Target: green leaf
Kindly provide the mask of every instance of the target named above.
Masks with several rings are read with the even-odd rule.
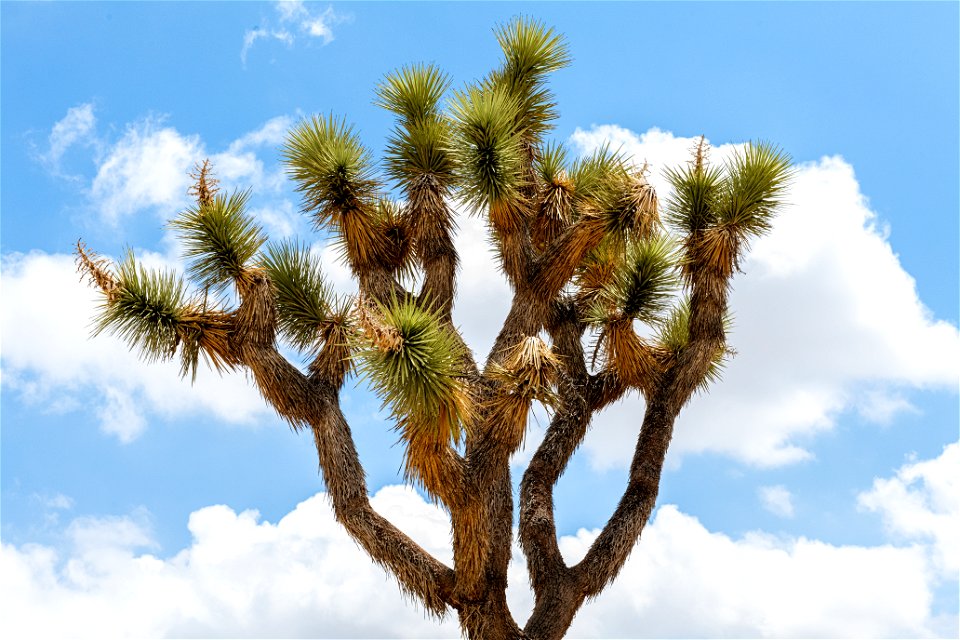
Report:
[[[99,310],[94,329],[94,336],[106,331],[123,339],[131,349],[139,351],[144,359],[150,361],[173,358],[179,344],[178,331],[189,302],[184,281],[172,271],[149,271],[137,262],[132,251],[128,251],[125,257],[117,266],[116,278],[118,286],[105,300]]]
[[[749,143],[742,152],[737,152],[727,164],[727,179],[718,208],[719,221],[735,230],[742,237],[759,236],[769,231],[777,208],[782,204],[782,196],[793,174],[790,157],[783,151],[769,144],[761,142],[757,144]]]
[[[606,142],[590,156],[579,158],[574,164],[571,170],[571,177],[574,187],[575,203],[581,207],[592,204],[595,209],[598,203],[615,198],[617,186],[627,177],[626,158],[622,153],[612,151]]]
[[[521,17],[497,28],[496,35],[504,54],[504,62],[501,68],[492,72],[484,85],[488,88],[503,91],[517,101],[518,108],[515,123],[517,130],[528,142],[536,144],[543,133],[551,128],[550,122],[557,118],[556,102],[544,83],[547,75],[568,65],[571,60],[563,37],[539,22]]]
[[[289,132],[282,151],[289,175],[297,184],[297,190],[302,194],[305,209],[313,213],[319,226],[339,225],[341,216],[361,211],[365,205],[375,200],[376,189],[369,151],[361,143],[351,126],[332,115],[325,119],[316,116],[300,122]]]
[[[439,114],[439,103],[449,86],[449,77],[435,66],[418,64],[397,70],[387,76],[376,89],[377,97],[376,104],[395,113],[408,123],[415,123],[428,119],[436,118]]]
[[[319,348],[320,332],[329,319],[333,295],[322,274],[319,256],[310,251],[309,247],[293,242],[285,242],[268,247],[262,263],[275,288],[276,297],[278,328],[294,347],[304,350],[315,350]]]
[[[660,226],[658,199],[654,188],[640,172],[626,173],[614,172],[613,176],[606,179],[606,183],[598,196],[596,210],[604,222],[606,234],[622,244],[634,238],[645,238],[653,236]]]
[[[502,91],[472,87],[464,92],[456,92],[451,107],[455,129],[454,148],[461,180],[462,194],[467,203],[478,209],[488,206],[493,202],[513,201],[518,195],[522,180],[521,140],[515,126],[518,106],[516,100]]]
[[[188,275],[202,286],[219,290],[229,283],[241,277],[248,263],[256,254],[266,239],[262,229],[244,212],[250,191],[235,192],[228,197],[224,194],[216,194],[206,206],[199,204],[187,210],[169,224],[178,232],[185,245],[184,255],[188,262]]]
[[[658,323],[667,309],[679,282],[676,267],[677,262],[676,249],[670,240],[662,236],[628,243],[625,255],[621,263],[617,265],[610,279],[595,296],[585,315],[585,320],[592,323],[604,323],[626,318],[637,319],[650,324]]]
[[[436,118],[426,118],[413,122],[406,123],[395,129],[388,141],[385,156],[385,161],[388,175],[402,185],[407,187],[422,175],[431,175],[437,179],[441,187],[446,187],[454,181],[455,165],[452,147],[450,124],[446,119]]]
[[[665,217],[668,222],[684,234],[696,233],[715,225],[718,219],[718,204],[723,186],[723,172],[721,168],[692,164],[682,169],[669,169],[664,173],[674,190],[666,205]]]
[[[380,308],[383,324],[398,333],[402,343],[397,349],[387,349],[366,345],[359,349],[358,355],[361,359],[359,370],[369,376],[374,388],[391,410],[393,416],[403,424],[426,428],[431,425],[452,431],[448,434],[437,434],[459,441],[466,419],[461,363],[463,356],[462,346],[441,323],[437,315],[410,301],[394,301]]]
[[[536,160],[536,168],[543,183],[547,185],[552,185],[565,178],[566,174],[567,158],[567,154],[566,150],[562,144],[551,141],[542,148]]]
[[[516,17],[508,23],[495,28],[495,34],[504,54],[506,72],[513,76],[537,80],[547,74],[568,66],[571,60],[567,45],[562,35],[556,33],[552,28],[548,28],[542,23],[528,18]]]

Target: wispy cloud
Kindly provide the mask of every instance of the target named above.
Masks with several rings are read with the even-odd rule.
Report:
[[[288,116],[278,116],[233,141],[221,152],[211,152],[198,134],[184,134],[169,124],[164,115],[151,115],[127,124],[119,138],[111,140],[97,133],[92,104],[82,104],[70,109],[65,117],[54,125],[49,135],[49,149],[37,159],[55,175],[83,182],[83,176],[64,176],[59,167],[60,159],[69,148],[82,144],[97,149],[89,158],[96,173],[83,188],[93,215],[110,225],[116,225],[128,217],[146,212],[162,212],[166,218],[188,203],[187,191],[191,181],[189,174],[195,164],[205,158],[211,158],[218,179],[224,188],[254,188],[260,195],[277,192],[284,185],[282,170],[266,170],[259,153],[267,149],[271,163],[276,161],[274,148],[280,144],[294,120]],[[281,226],[289,230],[291,220],[284,220]],[[284,210],[285,205],[276,205],[273,209]]]
[[[269,39],[281,42],[291,48],[301,38],[320,39],[325,46],[334,40],[333,26],[345,21],[348,17],[336,13],[330,5],[322,11],[317,12],[300,0],[281,0],[275,3],[276,14],[276,22],[268,20],[265,25],[245,31],[240,57],[244,67],[250,50],[258,40]]]
[[[775,515],[785,518],[792,518],[795,513],[792,494],[783,485],[777,485],[773,486],[766,486],[758,488],[758,494],[762,504],[766,509]]]
[[[4,348],[2,353],[3,385],[30,405],[52,413],[71,412],[85,405],[98,418],[100,429],[123,442],[132,442],[146,430],[151,416],[176,417],[201,414],[236,424],[251,424],[269,419],[273,415],[242,374],[219,376],[208,370],[200,370],[195,387],[180,378],[175,361],[148,367],[117,338],[105,335],[91,341],[89,323],[96,314],[97,296],[91,289],[78,285],[73,256],[35,251],[28,254],[11,253],[3,256],[0,287],[5,294],[0,316]],[[36,160],[49,168],[75,145],[84,144],[97,150],[87,157],[94,170],[92,177],[77,176],[91,223],[121,226],[139,215],[170,217],[188,202],[189,172],[196,162],[209,157],[222,189],[252,188],[259,198],[250,213],[275,239],[298,233],[307,222],[281,191],[284,181],[281,167],[266,164],[260,157],[272,156],[294,119],[281,115],[238,137],[219,152],[210,152],[200,135],[181,133],[161,116],[149,116],[118,128],[123,134],[112,140],[97,132],[93,106],[85,103],[72,108],[49,130],[50,149]],[[138,256],[149,268],[178,269],[178,248],[170,236],[167,255],[139,250]]]
[[[49,169],[54,174],[63,177],[72,177],[65,174],[62,169],[61,164],[63,157],[70,148],[76,146],[92,146],[97,144],[96,129],[96,118],[94,114],[94,107],[92,103],[84,103],[69,109],[66,115],[53,126],[48,137],[48,145],[46,151],[40,154],[39,158]]]
[[[172,213],[185,204],[190,180],[188,173],[191,166],[205,156],[199,137],[195,135],[183,136],[172,127],[164,126],[162,119],[151,117],[128,127],[123,137],[111,147],[93,180],[90,192],[91,199],[106,220],[114,224],[122,217],[143,209],[161,206]]]

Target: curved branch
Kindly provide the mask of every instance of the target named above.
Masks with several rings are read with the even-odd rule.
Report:
[[[693,278],[688,343],[681,350],[676,360],[660,378],[656,391],[650,395],[631,466],[628,485],[614,513],[581,562],[571,569],[585,597],[595,596],[618,574],[638,539],[653,510],[658,493],[661,473],[677,415],[707,374],[714,356],[724,342],[723,318],[726,312],[728,279],[706,272],[700,272]]]
[[[365,476],[347,423],[340,409],[337,397],[338,387],[326,381],[308,378],[278,353],[275,343],[275,321],[272,303],[273,293],[269,279],[261,273],[254,273],[248,286],[241,293],[241,303],[235,315],[235,330],[232,336],[232,345],[242,363],[249,368],[260,391],[282,417],[295,426],[310,426],[314,435],[322,475],[337,519],[378,564],[390,570],[404,590],[418,598],[431,614],[442,617],[451,603],[455,578],[454,572],[436,559],[374,510],[369,503]]]
[[[551,323],[551,334],[556,352],[564,366],[565,374],[561,378],[558,391],[562,402],[548,428],[543,441],[534,455],[523,477],[520,490],[519,538],[527,560],[531,583],[538,603],[552,590],[560,588],[567,579],[567,568],[559,551],[554,515],[553,488],[565,469],[570,458],[585,436],[591,415],[587,395],[588,374],[581,344],[582,327],[576,317],[574,307],[569,304],[564,307],[555,306],[555,321]]]
[[[648,405],[630,470],[628,485],[614,513],[581,562],[570,569],[583,597],[594,597],[616,577],[633,548],[652,512],[658,494],[660,478],[665,457],[672,436],[674,417],[660,402]]]

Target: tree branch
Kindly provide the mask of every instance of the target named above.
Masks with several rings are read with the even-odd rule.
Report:
[[[365,476],[349,429],[337,399],[338,386],[325,381],[308,378],[287,361],[276,349],[272,290],[270,280],[262,273],[254,273],[249,287],[241,293],[241,303],[235,314],[235,331],[232,337],[232,345],[242,363],[249,368],[260,391],[284,418],[296,426],[310,425],[314,435],[322,475],[337,519],[376,562],[391,571],[405,591],[416,596],[432,615],[443,616],[452,601],[455,574],[372,509],[369,503]]]
[[[691,280],[693,289],[689,325],[689,340],[675,361],[661,376],[657,389],[647,400],[647,406],[630,470],[628,485],[614,513],[581,562],[572,569],[585,597],[595,596],[618,574],[634,546],[651,514],[657,498],[663,464],[672,436],[676,416],[706,376],[716,353],[724,344],[723,318],[726,312],[728,279],[700,269]]]

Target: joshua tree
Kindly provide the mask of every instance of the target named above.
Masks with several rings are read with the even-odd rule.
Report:
[[[248,193],[220,193],[206,161],[193,173],[195,204],[171,222],[182,238],[194,293],[177,274],[144,270],[130,253],[116,265],[78,244],[79,267],[104,295],[97,330],[115,332],[149,359],[181,358],[183,375],[194,375],[201,355],[216,369],[247,369],[263,397],[295,429],[312,430],[320,469],[336,518],[373,560],[394,575],[403,589],[436,617],[455,611],[466,638],[562,638],[585,599],[598,596],[621,570],[652,512],[676,417],[694,393],[713,380],[726,355],[725,320],[730,283],[750,240],[768,230],[791,171],[788,157],[768,144],[749,144],[723,166],[711,166],[703,138],[686,166],[666,173],[673,190],[660,217],[658,199],[643,169],[607,148],[571,162],[562,145],[545,140],[557,111],[545,79],[570,61],[562,38],[540,24],[519,18],[495,31],[505,57],[498,69],[444,101],[449,79],[434,66],[415,65],[388,74],[376,90],[376,102],[397,116],[380,175],[350,125],[335,117],[304,119],[289,132],[282,154],[308,215],[337,241],[359,287],[355,298],[337,297],[325,283],[317,255],[296,241],[271,244],[245,210]],[[590,426],[592,414],[636,390],[646,403],[627,485],[616,509],[581,562],[569,567],[558,549],[553,489]],[[364,375],[389,408],[404,451],[405,475],[450,514],[454,564],[445,566],[372,509],[356,448],[337,398],[347,376]],[[477,363],[452,321],[457,271],[454,203],[485,216],[494,248],[514,297],[487,360]],[[552,417],[520,483],[518,532],[536,605],[522,630],[509,612],[505,595],[514,529],[514,499],[509,458],[522,444],[533,402],[547,406]],[[279,339],[303,353],[308,366],[297,368],[278,350]],[[399,201],[387,199],[387,185],[393,185]]]

